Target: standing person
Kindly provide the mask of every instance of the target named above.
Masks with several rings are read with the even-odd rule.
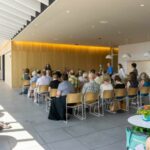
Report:
[[[112,67],[110,62],[108,62],[107,65],[107,75],[108,73],[111,77],[113,74],[113,67]]]
[[[46,72],[47,70],[52,71],[51,66],[50,64],[46,64],[45,68]]]
[[[138,76],[137,64],[136,63],[132,63],[131,66],[133,70],[132,71],[136,76],[137,78]]]
[[[125,73],[124,69],[122,65],[123,64],[118,64],[118,74],[122,81],[123,80],[124,80],[126,76]]]

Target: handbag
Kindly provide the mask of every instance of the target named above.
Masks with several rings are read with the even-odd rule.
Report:
[[[136,150],[136,148],[138,145],[142,145],[144,148],[146,150],[146,141],[148,137],[149,136],[143,133],[137,132],[136,132],[130,129],[131,128],[126,128],[126,146],[127,150]]]

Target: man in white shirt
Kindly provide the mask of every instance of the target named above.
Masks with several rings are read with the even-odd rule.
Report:
[[[42,71],[42,76],[39,78],[38,79],[36,83],[36,88],[34,90],[34,101],[36,104],[37,100],[37,95],[39,90],[39,86],[44,85],[49,85],[50,83],[50,81],[48,77],[47,79],[46,72],[47,71]]]

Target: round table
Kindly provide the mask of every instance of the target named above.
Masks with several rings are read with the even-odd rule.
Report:
[[[145,128],[150,129],[150,121],[145,121],[142,119],[142,115],[135,115],[133,116],[129,118],[128,117],[128,122],[132,125],[139,127],[141,127]]]

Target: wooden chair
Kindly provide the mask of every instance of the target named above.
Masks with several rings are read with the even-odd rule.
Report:
[[[87,114],[86,110],[88,110],[85,108],[89,107],[89,113],[95,116],[101,117],[99,116],[103,115],[100,113],[100,104],[99,97],[99,93],[90,92],[86,92],[88,93],[85,93],[83,101],[84,105],[84,119],[86,119],[86,114]],[[93,112],[92,110],[93,107]],[[96,111],[97,108],[97,113]]]
[[[138,88],[130,88],[130,86],[127,90],[127,95],[128,107],[129,110],[130,104],[131,102],[131,105],[136,105],[136,108],[139,108],[140,104],[138,97]]]
[[[36,82],[32,82],[31,84],[31,88],[34,89],[36,88]]]
[[[102,100],[102,105],[105,105],[105,110],[112,113],[112,111],[110,111],[110,108],[109,108],[112,103],[113,105],[114,101],[113,102],[114,98],[114,91],[112,90],[105,90],[103,93],[103,97],[101,98]],[[102,112],[104,116],[104,107],[102,111]],[[113,113],[114,113],[115,112],[113,112]]]
[[[22,85],[24,87],[29,87],[30,85],[30,80],[23,80]]]
[[[82,99],[83,95],[80,93],[70,93],[72,94],[68,94],[66,98],[66,124],[68,120],[68,108],[72,108],[73,110],[73,115],[78,118],[78,119],[83,120],[83,106]],[[81,110],[81,116],[80,113],[80,108]]]
[[[148,97],[149,103],[150,105],[150,87],[142,87],[139,89],[140,93],[140,106],[142,106],[142,98],[144,97]]]
[[[48,96],[47,96],[45,100],[46,100],[46,112],[48,112],[51,104],[51,100],[57,96],[57,89],[51,89]]]
[[[128,104],[126,96],[127,96],[127,92],[125,88],[121,89],[115,89],[114,91],[115,99],[118,103],[123,105],[122,107],[124,107],[124,103],[125,103],[125,108],[120,108],[123,110],[128,111]]]
[[[40,85],[38,88],[38,93],[37,91],[38,97],[37,101],[39,104],[40,100],[41,96],[43,100],[44,100],[46,96],[47,96],[49,92],[48,91],[49,86],[47,85]]]

